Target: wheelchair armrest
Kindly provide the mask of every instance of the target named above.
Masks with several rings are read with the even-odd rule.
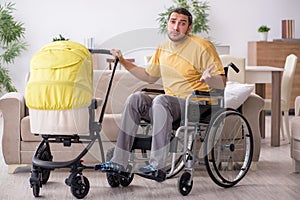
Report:
[[[142,88],[141,91],[143,92],[155,94],[165,94],[164,90],[160,89],[154,89],[146,88]]]
[[[97,106],[96,108],[102,104],[103,100],[102,98],[95,98]]]
[[[201,96],[206,97],[217,97],[224,96],[224,90],[220,89],[214,89],[210,91],[209,92],[205,91],[194,90],[193,93],[193,95]]]
[[[92,109],[97,109],[99,105],[100,106],[101,105],[103,100],[100,98],[93,98],[91,102],[90,107]]]

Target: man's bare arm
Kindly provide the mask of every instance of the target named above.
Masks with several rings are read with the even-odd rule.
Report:
[[[140,67],[129,61],[125,59],[124,58],[122,55],[120,50],[116,50],[112,49],[111,51],[112,55],[119,58],[119,63],[123,66],[124,66],[126,70],[127,70],[136,77],[141,80],[149,83],[153,83],[157,81],[159,78],[160,77],[155,77],[151,76],[146,72],[145,68],[141,67]]]

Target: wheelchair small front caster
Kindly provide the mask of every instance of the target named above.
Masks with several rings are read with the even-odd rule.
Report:
[[[180,177],[178,183],[178,189],[180,193],[184,196],[188,195],[190,192],[192,188],[193,184],[193,180],[191,180],[191,174],[188,172],[184,172]]]
[[[76,197],[77,199],[81,199],[83,198],[88,194],[90,187],[89,181],[88,180],[85,176],[81,176],[79,175],[74,177],[71,183],[71,192],[75,198]]]
[[[107,173],[106,176],[107,176],[107,180],[110,186],[113,187],[118,187],[121,183],[121,186],[125,187],[129,186],[132,181],[134,177],[134,174],[131,174],[127,172],[124,172],[120,174],[112,173]]]
[[[106,173],[107,181],[108,183],[112,188],[117,187],[120,185],[120,181],[119,176],[112,173]]]
[[[117,187],[121,184],[121,186],[125,187],[129,186],[132,181],[134,177],[134,174],[130,173],[132,170],[132,166],[128,165],[126,171],[126,172],[120,174],[114,173],[106,173],[107,181],[108,183],[112,188]],[[112,148],[108,150],[106,156],[106,160],[108,161],[112,159],[114,151],[114,148]]]
[[[129,186],[132,181],[134,177],[134,174],[129,174],[129,175],[125,177],[126,176],[121,176],[119,180],[121,185],[124,187],[125,187]]]

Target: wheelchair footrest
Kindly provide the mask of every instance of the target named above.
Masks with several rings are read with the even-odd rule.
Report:
[[[158,171],[151,173],[147,174],[147,173],[136,172],[135,174],[136,174],[144,178],[145,178],[157,181],[158,182],[164,182],[162,181],[166,180],[166,172],[162,171],[163,170],[158,170]]]

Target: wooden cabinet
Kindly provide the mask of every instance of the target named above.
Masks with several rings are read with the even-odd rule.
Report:
[[[265,66],[284,67],[286,57],[290,54],[295,54],[298,58],[297,66],[295,75],[293,83],[292,95],[291,99],[290,108],[294,108],[295,97],[300,95],[300,41],[286,41],[279,41],[267,42],[263,41],[255,42],[248,42],[248,65],[253,66]],[[271,87],[269,83],[266,88],[266,98],[271,98]]]

